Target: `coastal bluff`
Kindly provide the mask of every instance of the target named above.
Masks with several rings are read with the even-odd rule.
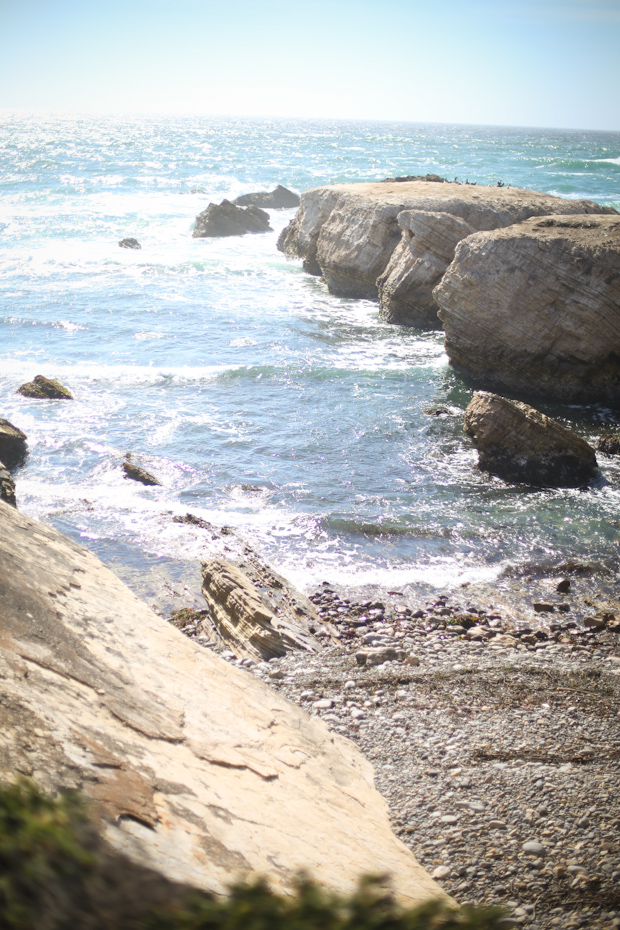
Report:
[[[440,329],[433,293],[451,262],[458,242],[475,232],[495,230],[523,222],[531,217],[584,214],[617,214],[614,210],[587,200],[568,200],[538,192],[511,187],[494,187],[416,180],[330,185],[304,191],[296,216],[279,236],[278,248],[288,256],[301,258],[307,273],[323,276],[331,293],[341,297],[379,299],[381,318],[390,323]]]
[[[0,501],[0,775],[5,782],[20,774],[30,777],[47,793],[76,788],[91,801],[104,837],[114,850],[174,881],[223,895],[234,880],[265,876],[276,890],[289,892],[300,869],[335,891],[352,892],[360,875],[389,873],[401,903],[411,906],[432,898],[450,900],[390,829],[386,803],[374,788],[372,768],[351,743],[244,671],[234,668],[160,619],[86,549]]]

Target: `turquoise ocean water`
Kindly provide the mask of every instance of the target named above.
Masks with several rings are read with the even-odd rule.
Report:
[[[194,218],[209,202],[281,184],[299,191],[322,184],[431,172],[481,183],[505,183],[620,207],[620,134],[412,124],[278,120],[70,117],[0,114],[0,414],[28,432],[30,457],[16,477],[19,509],[55,526],[93,550],[144,597],[166,607],[173,591],[196,595],[199,560],[214,550],[209,535],[171,519],[189,511],[213,523],[236,528],[281,571],[308,588],[323,580],[346,584],[377,583],[387,588],[540,577],[572,562],[591,566],[596,574],[614,584],[619,573],[620,465],[601,457],[601,473],[587,490],[539,490],[510,486],[475,471],[476,455],[462,431],[462,413],[474,389],[449,368],[440,334],[384,325],[374,302],[338,299],[276,250],[276,237],[295,211],[271,211],[273,233],[220,240],[191,239]],[[598,407],[539,406],[591,438],[620,424],[620,412]],[[38,373],[61,379],[75,395],[74,403],[31,401],[14,394],[18,386]],[[124,478],[120,466],[127,451],[162,480],[161,488],[146,488]],[[118,241],[128,235],[140,239],[142,251],[119,250]],[[435,419],[423,411],[447,405],[452,415]]]

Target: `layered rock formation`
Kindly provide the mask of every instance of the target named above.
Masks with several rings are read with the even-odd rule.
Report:
[[[41,375],[37,375],[33,380],[22,385],[17,389],[17,393],[25,397],[36,399],[61,399],[66,400],[73,399],[71,392],[56,379],[49,379]]]
[[[27,437],[25,433],[5,419],[0,418],[0,460],[7,468],[11,469],[23,463],[27,455]]]
[[[289,890],[294,875],[302,868],[334,890],[351,890],[360,873],[391,873],[397,892],[408,905],[444,894],[390,830],[386,805],[372,786],[372,768],[350,743],[243,671],[231,667],[157,617],[87,550],[0,502],[0,776],[6,780],[18,772],[32,777],[46,791],[79,788],[100,811],[106,840],[132,860],[158,870],[165,877],[222,894],[235,879],[264,875],[280,890]]]
[[[242,235],[249,232],[264,232],[270,230],[269,215],[258,207],[250,205],[246,208],[239,207],[225,199],[218,205],[211,202],[207,208],[196,217],[193,237],[224,237]]]
[[[418,180],[336,185],[304,191],[297,215],[278,239],[278,248],[289,255],[301,258],[306,271],[324,277],[332,294],[347,297],[381,299],[381,315],[388,321],[410,325],[439,326],[434,315],[432,292],[451,260],[457,241],[473,231],[497,229],[536,216],[556,214],[590,214],[615,212],[588,201],[570,201],[536,192],[510,188],[482,187]],[[419,212],[434,215],[430,217],[418,217]]]
[[[251,205],[265,209],[282,209],[298,207],[300,203],[300,196],[281,185],[278,185],[273,191],[267,192],[259,192],[249,193],[238,197],[232,202],[236,205],[241,206],[247,206]]]
[[[479,454],[479,468],[509,481],[522,482],[539,486],[570,487],[581,486],[587,483],[597,467],[595,452],[586,441],[573,432],[529,405],[486,392],[476,392],[466,410],[464,429],[472,438]]]
[[[487,386],[540,395],[570,402],[620,402],[620,216],[537,217],[507,228],[470,236],[458,245],[454,260],[434,293],[446,334],[446,351],[453,366]]]
[[[220,559],[214,559],[202,565],[203,593],[209,607],[211,621],[215,634],[239,655],[261,661],[284,655],[293,649],[317,650],[319,646],[314,634],[323,627],[313,604],[283,578],[263,564],[252,554],[248,554],[239,565]]]

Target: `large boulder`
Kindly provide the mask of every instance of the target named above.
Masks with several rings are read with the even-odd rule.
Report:
[[[50,379],[42,375],[38,375],[30,382],[24,383],[18,388],[16,393],[28,398],[37,399],[55,399],[68,400],[73,399],[71,392],[56,379]]]
[[[285,209],[298,207],[300,203],[300,199],[299,195],[289,190],[281,185],[278,185],[273,191],[267,192],[259,192],[249,193],[238,197],[232,202],[236,205],[244,207],[252,205],[256,207],[267,209]]]
[[[250,206],[244,209],[225,199],[219,204],[210,203],[207,208],[196,217],[193,237],[224,237],[242,235],[249,232],[263,232],[272,230],[269,224],[269,215],[258,207]]]
[[[592,476],[597,466],[595,453],[588,443],[572,431],[529,405],[487,392],[476,392],[466,410],[464,429],[472,438],[479,454],[479,468],[511,482],[522,482],[538,486],[575,487],[585,485]]]
[[[157,870],[162,876],[221,894],[236,880],[265,875],[277,890],[288,891],[300,869],[332,889],[351,892],[359,875],[390,873],[397,893],[408,905],[445,894],[391,831],[386,803],[374,788],[372,769],[351,742],[330,731],[325,723],[282,698],[247,672],[233,667],[191,641],[132,594],[93,554],[55,531],[0,502],[0,780],[10,780],[17,771],[31,777],[45,790],[80,789],[99,812],[106,841],[133,861]]]
[[[279,237],[278,248],[290,256],[301,258],[307,271],[324,277],[331,292],[339,296],[380,299],[382,316],[390,322],[439,328],[433,309],[432,291],[451,261],[457,241],[473,231],[498,229],[537,215],[615,213],[610,209],[585,200],[571,201],[528,190],[433,182],[426,180],[333,185],[304,191],[297,215]],[[437,216],[425,221],[415,215],[420,212],[451,215],[450,221]]]
[[[22,464],[27,455],[27,437],[25,433],[5,419],[0,418],[0,460],[7,468],[12,469]]]
[[[570,402],[620,402],[620,216],[551,217],[537,218],[500,230],[472,235],[458,245],[454,260],[434,293],[446,334],[446,351],[453,366],[485,386],[530,393]]]

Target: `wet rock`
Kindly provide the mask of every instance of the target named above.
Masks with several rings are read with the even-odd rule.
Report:
[[[596,450],[608,455],[620,455],[620,435],[607,433],[602,435],[599,439],[596,446]]]
[[[453,261],[433,295],[440,307],[439,315],[446,333],[446,351],[452,365],[482,385],[572,402],[608,402],[616,405],[620,399],[620,216],[552,216],[530,219],[509,227],[468,237],[459,244]]]
[[[27,437],[25,433],[5,419],[0,418],[0,461],[9,469],[15,468],[22,464],[27,455]]]
[[[122,466],[126,477],[133,480],[148,486],[161,486],[161,482],[146,470],[132,462],[129,453]]]
[[[486,392],[476,392],[466,411],[464,430],[472,437],[479,454],[479,467],[508,481],[523,482],[539,486],[574,487],[587,483],[597,466],[594,450],[581,437],[529,405]]]
[[[571,583],[569,579],[565,578],[558,583],[556,587],[556,591],[563,594],[567,593],[570,589]]]
[[[123,239],[118,243],[121,248],[131,249],[138,250],[142,248],[142,247],[138,240],[132,237],[128,237]]]
[[[218,205],[211,202],[206,209],[197,216],[194,230],[193,237],[223,237],[243,235],[249,232],[255,233],[269,231],[271,228],[269,224],[269,215],[258,207],[252,206],[245,208],[240,207],[225,199]]]
[[[0,500],[16,508],[15,483],[9,471],[0,460]]]
[[[71,392],[66,388],[56,379],[49,379],[41,375],[37,375],[32,381],[22,385],[18,388],[16,393],[28,398],[37,399],[57,399],[68,400],[73,399]]]
[[[258,192],[242,195],[236,198],[233,202],[235,205],[244,207],[250,205],[261,208],[283,209],[299,207],[300,199],[299,195],[289,190],[281,185],[278,185],[273,191],[267,192]]]

